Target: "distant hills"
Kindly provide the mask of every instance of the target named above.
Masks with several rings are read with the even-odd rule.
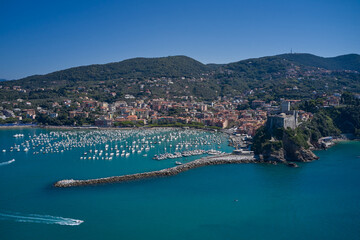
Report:
[[[174,96],[186,96],[190,95],[205,99],[212,99],[220,96],[241,94],[252,89],[258,89],[257,96],[267,99],[278,97],[289,97],[298,98],[306,96],[313,92],[349,90],[348,91],[360,92],[360,54],[351,54],[327,58],[317,56],[310,54],[298,54],[285,54],[244,60],[226,64],[205,64],[186,56],[174,56],[155,58],[135,58],[113,63],[75,67],[43,75],[35,75],[14,81],[1,83],[4,85],[18,85],[26,89],[50,88],[59,95],[65,95],[66,91],[75,91],[78,87],[91,89],[88,96],[103,100],[111,101],[122,98],[125,94],[131,94],[138,98],[147,94],[153,97]],[[116,97],[108,97],[107,92],[116,93]]]
[[[326,58],[317,56],[310,54],[283,54],[276,56],[299,64],[327,69],[330,70],[347,70],[360,71],[360,55],[356,54],[350,54],[333,57]]]
[[[239,66],[246,65],[250,60],[257,67],[263,63],[267,64],[271,62],[276,65],[287,65],[280,60],[286,60],[290,63],[298,64],[311,67],[321,68],[329,70],[345,70],[360,71],[360,55],[356,54],[351,54],[334,57],[325,58],[309,54],[283,54],[279,55],[245,60],[227,64],[211,64],[205,65],[198,61],[186,56],[175,56],[155,58],[135,58],[113,63],[103,64],[98,64],[76,67],[54,72],[44,75],[35,75],[18,80],[67,80],[71,81],[100,80],[123,78],[152,77],[169,77],[196,76],[202,73],[221,68],[243,72],[244,70]],[[0,79],[4,81],[5,79]]]
[[[0,82],[7,81],[7,79],[1,79],[0,77]]]

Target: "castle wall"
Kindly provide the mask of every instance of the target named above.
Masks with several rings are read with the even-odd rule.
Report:
[[[279,128],[285,128],[285,129],[289,127],[289,128],[294,129],[297,127],[297,114],[295,111],[294,114],[290,115],[282,115],[268,116],[267,124],[267,128],[271,131],[274,129]]]

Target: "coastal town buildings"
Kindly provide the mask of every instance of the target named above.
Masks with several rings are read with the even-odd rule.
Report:
[[[201,101],[193,96],[177,96],[157,98],[149,98],[148,95],[142,98],[137,98],[130,94],[124,95],[122,99],[114,102],[109,102],[97,100],[88,96],[82,96],[76,97],[78,93],[88,91],[86,85],[75,89],[75,97],[59,99],[44,106],[40,106],[30,100],[19,99],[15,101],[3,102],[0,117],[4,121],[8,119],[15,119],[30,122],[37,121],[39,117],[44,124],[47,120],[51,124],[63,124],[76,126],[93,125],[100,127],[138,126],[159,126],[164,125],[185,126],[190,124],[220,129],[231,128],[235,129],[236,133],[253,136],[259,128],[267,122],[275,127],[286,127],[295,128],[301,121],[307,121],[312,118],[312,114],[302,111],[292,111],[291,106],[300,102],[300,100],[290,100],[280,99],[280,101],[256,99],[249,102],[248,97],[260,89],[256,89],[234,97],[228,96],[223,96],[211,101]],[[324,103],[327,106],[338,106],[341,97],[335,94],[327,97]],[[171,80],[161,78],[149,80],[151,84],[171,84]],[[17,85],[14,91],[18,91],[23,88]]]

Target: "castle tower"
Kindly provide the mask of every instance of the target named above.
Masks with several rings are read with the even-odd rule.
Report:
[[[290,102],[288,101],[283,101],[281,104],[281,111],[282,113],[286,113],[290,111]]]

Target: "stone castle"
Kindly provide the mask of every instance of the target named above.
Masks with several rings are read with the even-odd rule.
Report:
[[[295,129],[298,125],[298,112],[296,111],[292,111],[290,110],[291,106],[289,101],[283,101],[280,107],[280,111],[269,114],[267,120],[267,125],[266,127],[272,131],[273,129],[282,128],[288,128]]]

